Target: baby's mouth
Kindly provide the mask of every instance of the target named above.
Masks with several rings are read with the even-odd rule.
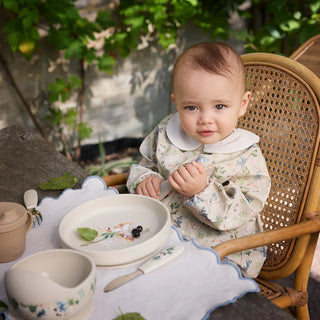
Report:
[[[214,132],[215,131],[207,130],[201,130],[203,131],[199,131],[199,134],[204,137],[211,136]]]

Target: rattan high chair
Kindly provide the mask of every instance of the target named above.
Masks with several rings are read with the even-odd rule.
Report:
[[[320,79],[303,65],[291,59],[272,54],[254,53],[241,56],[245,64],[247,89],[253,93],[247,112],[239,121],[239,127],[249,130],[259,135],[261,140],[259,144],[266,159],[272,181],[272,188],[266,204],[261,214],[265,232],[224,242],[214,248],[222,258],[232,253],[259,246],[268,245],[268,253],[265,263],[257,281],[262,293],[282,308],[289,309],[300,319],[309,319],[307,300],[307,286],[311,266],[320,228],[320,196],[320,154],[319,150],[320,130],[319,124],[320,114],[319,102],[320,98]],[[284,288],[277,284],[269,281],[288,277],[294,273],[294,282],[292,288]],[[107,185],[119,184],[124,183],[125,174],[118,176],[104,177]],[[109,179],[120,179],[113,181]]]

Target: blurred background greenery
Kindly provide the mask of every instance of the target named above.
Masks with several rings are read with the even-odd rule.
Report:
[[[85,85],[86,65],[95,65],[100,72],[112,74],[120,57],[125,59],[142,44],[147,47],[156,41],[164,52],[175,46],[179,46],[185,27],[191,25],[202,30],[212,40],[227,41],[234,38],[242,44],[244,52],[268,52],[288,56],[309,38],[320,33],[320,1],[304,0],[214,0],[135,0],[101,1],[103,5],[90,17],[83,16],[79,10],[79,1],[71,0],[0,0],[0,23],[6,44],[2,43],[0,46],[9,45],[13,55],[22,55],[27,61],[31,61],[34,54],[39,52],[40,40],[45,37],[53,50],[63,54],[65,60],[79,65],[76,73],[57,78],[47,86],[47,109],[43,117],[35,112],[31,102],[25,97],[25,93],[19,86],[5,56],[0,52],[1,71],[11,84],[39,134],[50,143],[54,135],[61,140],[64,151],[74,160],[79,162],[82,142],[92,134],[92,125],[84,120],[85,105],[84,98],[87,89]],[[57,101],[66,102],[73,94],[77,95],[77,104],[74,108],[62,109],[53,104]],[[241,28],[231,28],[231,20],[236,15],[244,22]],[[73,131],[73,141],[64,133],[66,128]],[[50,130],[43,130],[49,126]]]

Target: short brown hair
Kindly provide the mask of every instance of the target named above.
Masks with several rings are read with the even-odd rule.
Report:
[[[225,43],[219,42],[204,42],[193,46],[188,49],[182,54],[179,57],[175,63],[174,68],[174,75],[178,68],[182,67],[189,67],[195,69],[203,69],[204,71],[218,75],[225,76],[238,74],[242,75],[243,81],[244,84],[244,66],[241,58],[239,54],[229,45]]]

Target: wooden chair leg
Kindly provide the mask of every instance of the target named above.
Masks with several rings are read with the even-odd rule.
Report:
[[[307,320],[311,319],[309,317],[308,305],[306,303],[305,305],[300,307],[296,307],[295,313],[297,318],[297,319],[302,320]]]
[[[310,271],[314,254],[316,247],[318,239],[318,234],[313,234],[310,236],[309,245],[305,253],[305,257],[298,269],[296,270],[294,282],[294,287],[295,289],[303,292],[307,292],[307,288],[309,277],[309,272],[305,272],[308,270]],[[300,320],[309,320],[308,302],[304,306],[296,306],[295,311],[296,317]]]

